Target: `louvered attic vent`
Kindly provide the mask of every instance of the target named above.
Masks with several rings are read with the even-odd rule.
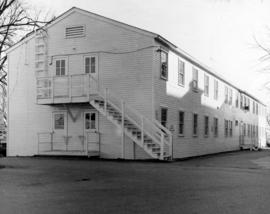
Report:
[[[83,25],[77,25],[79,26],[74,26],[66,27],[65,32],[66,39],[67,38],[72,38],[85,36],[85,26]]]

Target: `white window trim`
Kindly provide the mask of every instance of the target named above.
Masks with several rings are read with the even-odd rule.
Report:
[[[98,67],[99,64],[98,59],[98,55],[96,54],[91,54],[87,55],[84,55],[83,58],[83,72],[85,75],[85,58],[89,57],[92,58],[90,57],[95,57],[96,67],[95,66],[96,72],[94,74],[98,74],[98,70],[99,66]],[[93,73],[90,72],[90,74],[93,74]]]
[[[54,57],[53,60],[53,65],[54,63],[53,70],[53,76],[56,76],[56,61],[59,60],[65,60],[65,75],[63,76],[68,76],[69,74],[69,65],[68,67],[69,61],[67,56],[57,56],[59,57]]]

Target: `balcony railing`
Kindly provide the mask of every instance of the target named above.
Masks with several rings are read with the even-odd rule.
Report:
[[[89,95],[96,93],[98,87],[97,82],[93,77],[88,74],[74,74],[76,75],[60,76],[46,77],[42,77],[37,79],[37,99],[38,103],[57,103],[62,101],[64,102],[68,101],[72,102],[73,101],[77,102],[84,101],[88,101]]]

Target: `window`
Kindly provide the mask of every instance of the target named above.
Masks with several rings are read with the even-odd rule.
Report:
[[[197,114],[193,114],[193,136],[197,136],[198,132],[198,115]]]
[[[228,120],[224,120],[224,133],[225,137],[228,137]]]
[[[253,101],[252,111],[254,115],[255,113],[255,101]]]
[[[204,94],[205,96],[209,96],[209,76],[208,75],[204,75]]]
[[[65,28],[65,37],[68,38],[73,38],[85,36],[85,26],[83,25],[78,25],[76,26],[70,26]]]
[[[228,88],[229,87],[225,86],[225,103],[228,103],[229,99],[228,94]]]
[[[65,118],[63,113],[56,113],[58,114],[54,114],[54,128],[55,130],[64,129],[65,125],[65,121],[64,117]]]
[[[206,138],[209,134],[209,118],[210,117],[206,116],[204,118],[204,134]]]
[[[230,87],[229,92],[229,105],[232,105],[232,89]]]
[[[96,113],[94,112],[90,112],[92,113],[85,113],[85,129],[87,130],[94,129],[98,128],[96,126],[97,117],[96,119]]]
[[[167,80],[168,78],[168,53],[167,53],[163,51],[161,51],[161,78]]]
[[[240,108],[242,109],[244,105],[243,102],[244,104],[244,99],[242,93],[240,96]]]
[[[214,118],[214,136],[217,137],[218,135],[218,118]]]
[[[256,115],[258,115],[258,103],[256,103]]]
[[[229,121],[229,134],[231,138],[233,135],[233,121]]]
[[[56,76],[62,76],[66,75],[66,60],[64,59],[59,59],[61,60],[57,60],[55,61],[56,65]]]
[[[246,124],[244,122],[243,127],[243,136],[246,136]]]
[[[193,67],[192,71],[193,77],[193,82],[192,80],[193,86],[193,88],[196,92],[198,89],[198,70]]]
[[[217,100],[218,100],[218,80],[215,79],[214,82],[214,99]]]
[[[84,58],[85,60],[85,73],[96,73],[96,57],[86,57]]]
[[[236,92],[236,96],[235,105],[238,109],[239,103],[239,92]]]
[[[184,62],[179,59],[178,60],[178,85],[184,86],[185,82],[185,66]]]
[[[250,124],[247,124],[247,128],[248,132],[247,130],[247,136],[250,137]]]
[[[179,111],[179,133],[178,131],[179,135],[182,135],[183,137],[184,133],[184,112],[183,111]]]
[[[167,125],[167,108],[161,107],[161,123],[165,128]]]

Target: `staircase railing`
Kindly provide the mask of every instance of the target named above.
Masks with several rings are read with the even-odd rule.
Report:
[[[164,151],[172,157],[173,153],[172,136],[171,132],[165,127],[163,126],[156,120],[152,121],[132,107],[128,104],[122,99],[107,88],[103,88],[95,78],[89,73],[90,83],[92,82],[95,87],[90,88],[90,90],[93,90],[101,97],[104,99],[104,110],[107,114],[107,109],[108,103],[118,110],[122,115],[133,123],[141,132],[141,145],[144,146],[144,137],[148,135],[150,137],[158,144],[160,145],[160,158],[163,159]],[[124,124],[122,120],[122,127],[124,130]],[[94,91],[90,91],[90,95],[95,93],[92,92]]]

